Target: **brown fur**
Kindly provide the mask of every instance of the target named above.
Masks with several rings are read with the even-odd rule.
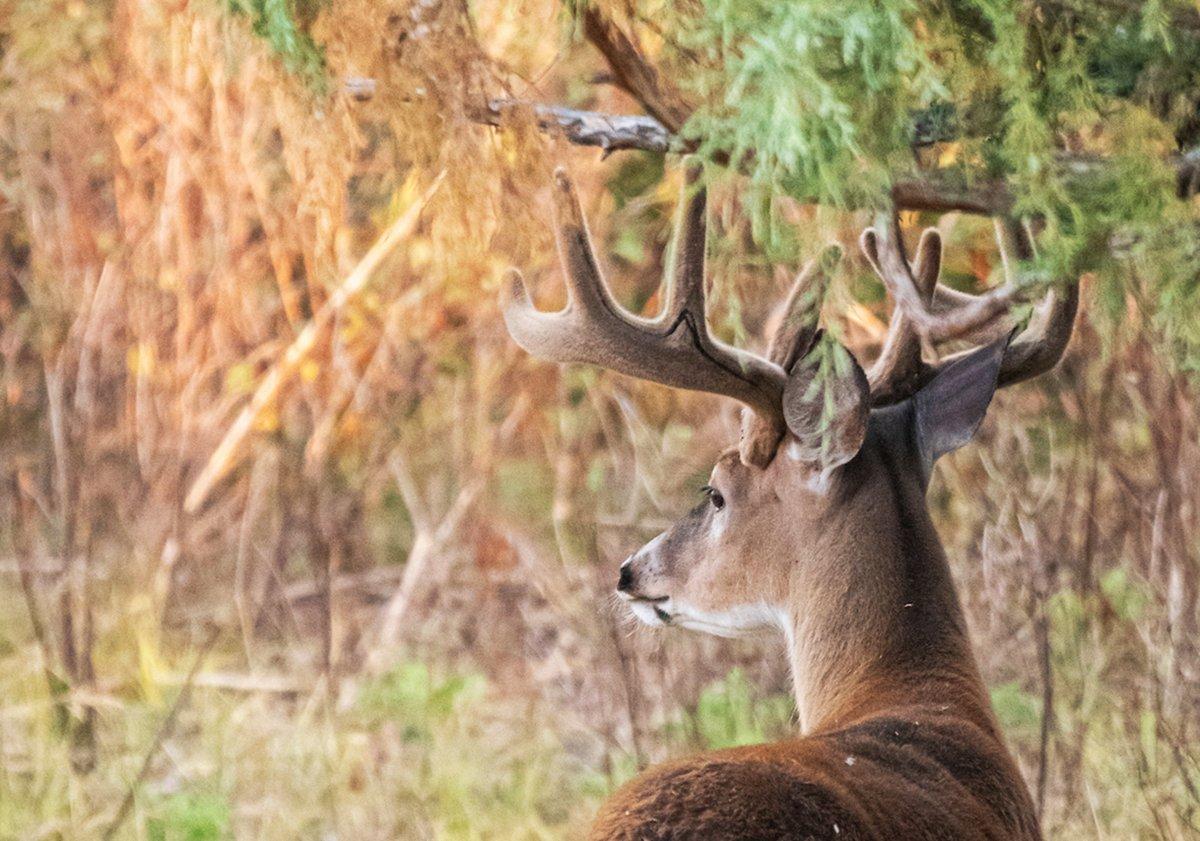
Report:
[[[948,704],[895,706],[849,726],[790,741],[708,753],[652,768],[617,792],[603,807],[589,837],[606,841],[677,841],[691,839],[762,841],[810,839],[960,841],[1040,838],[1021,780],[995,733],[978,725]]]
[[[919,841],[987,839],[1031,841],[1041,837],[1029,794],[1003,742],[973,656],[949,568],[924,504],[925,481],[912,436],[910,405],[873,413],[870,431],[861,452],[821,491],[806,490],[812,477],[780,452],[765,472],[742,466],[735,458],[723,458],[714,471],[731,513],[741,509],[748,522],[732,522],[715,541],[694,512],[664,537],[651,560],[634,556],[635,596],[673,596],[714,613],[762,596],[787,604],[797,704],[805,737],[771,744],[707,753],[649,769],[614,794],[602,809],[589,836],[596,841],[653,841],[671,839],[913,839]]]

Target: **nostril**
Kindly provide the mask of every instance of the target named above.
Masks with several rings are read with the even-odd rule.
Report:
[[[619,574],[619,578],[617,586],[617,590],[623,592],[627,592],[632,589],[633,583],[633,577],[630,563],[626,562],[620,567]]]

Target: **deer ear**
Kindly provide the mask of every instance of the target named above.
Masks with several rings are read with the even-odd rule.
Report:
[[[829,470],[850,460],[859,452],[866,433],[869,416],[869,388],[865,374],[852,355],[838,342],[822,332],[817,334],[810,350],[795,363],[789,372],[783,395],[784,418],[794,439],[788,445],[789,456],[796,460],[816,464],[823,470]]]
[[[1000,368],[1011,337],[1007,336],[992,344],[976,350],[949,364],[927,385],[914,396],[914,408],[917,442],[927,475],[937,459],[969,442],[982,422],[996,388]]]

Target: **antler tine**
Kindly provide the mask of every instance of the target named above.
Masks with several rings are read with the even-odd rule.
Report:
[[[687,167],[681,195],[682,199],[676,222],[677,235],[673,244],[675,253],[673,268],[666,281],[661,319],[674,324],[686,311],[695,314],[702,325],[706,311],[706,277],[705,260],[706,238],[706,189],[700,182],[703,170],[698,164]]]
[[[766,358],[790,375],[796,363],[807,355],[820,337],[821,331],[819,325],[820,309],[828,287],[831,273],[841,256],[841,248],[835,245],[826,248],[818,257],[811,260],[801,269],[782,308],[783,316],[772,337]],[[785,417],[753,414],[743,417],[740,451],[742,461],[747,464],[764,465],[770,462],[780,439],[788,428]]]
[[[1013,260],[1026,260],[1034,257],[1032,237],[1016,218],[997,219],[996,230],[1006,274],[1006,283],[980,295],[970,295],[937,284],[941,245],[933,231],[924,232],[918,250],[917,266],[910,271],[894,215],[890,224],[880,226],[883,236],[875,229],[867,229],[860,240],[863,251],[893,296],[895,305],[883,349],[868,375],[873,406],[888,405],[910,396],[947,365],[970,351],[954,354],[932,366],[922,359],[922,344],[931,349],[934,342],[964,338],[978,344],[989,343],[1013,329],[1009,314],[1017,289],[1010,279]],[[1000,387],[1034,377],[1052,368],[1062,356],[1071,335],[1078,306],[1078,283],[1072,283],[1064,290],[1048,292],[1024,331],[1008,345],[997,380]]]
[[[1059,290],[1051,289],[1037,307],[1025,330],[1011,342],[1004,356],[998,378],[998,386],[1002,387],[1033,378],[1053,368],[1063,356],[1072,334],[1079,304],[1079,283],[1077,278]],[[1031,259],[1035,256],[1033,239],[1025,225],[1015,218],[1005,218],[997,223],[1001,243],[1008,239],[1019,261]]]
[[[867,373],[867,377],[871,392],[882,403],[893,402],[892,393],[902,389],[927,368],[922,359],[922,338],[902,307],[896,301],[880,354]],[[917,293],[924,307],[932,307],[941,266],[942,244],[940,234],[933,228],[923,232],[918,246],[916,265],[911,275]],[[879,276],[885,278],[879,259],[877,236],[873,228],[864,230],[860,239],[860,248]],[[885,280],[885,285],[890,291],[891,285]]]
[[[1006,282],[980,295],[962,296],[956,305],[937,313],[923,300],[904,253],[898,217],[895,213],[886,213],[880,219],[875,230],[881,277],[892,293],[897,305],[912,322],[915,329],[924,341],[932,343],[959,338],[992,324],[999,317],[1007,313],[1015,291],[1011,283]]]
[[[780,417],[785,376],[781,368],[765,359],[721,343],[710,335],[706,326],[704,288],[705,192],[695,186],[699,172],[690,173],[684,188],[685,202],[677,220],[677,265],[664,292],[665,307],[657,318],[647,319],[626,312],[613,299],[604,282],[577,197],[565,171],[555,172],[555,197],[558,246],[568,289],[568,303],[562,311],[553,314],[536,311],[517,272],[513,272],[503,288],[501,302],[507,327],[517,343],[533,355],[560,362],[581,362],[599,365],[627,375],[674,387],[734,397],[765,417]]]
[[[820,331],[819,322],[821,307],[826,295],[832,273],[842,256],[842,249],[836,245],[829,245],[816,257],[803,266],[793,283],[793,287],[783,305],[783,320],[773,336],[767,352],[767,358],[789,372],[797,361],[810,350]]]
[[[554,175],[553,200],[559,253],[568,295],[567,311],[576,307],[595,318],[608,318],[623,322],[627,320],[622,309],[612,298],[603,279],[580,202],[570,179],[563,168],[556,168]]]
[[[997,379],[997,387],[1001,388],[1031,379],[1053,369],[1061,359],[1069,343],[1077,316],[1080,294],[1078,281],[1073,281],[1061,289],[1049,291],[1038,305],[1025,329],[1009,343],[1002,360]],[[924,384],[946,366],[971,352],[973,348],[948,356],[936,366],[930,366],[917,387]]]

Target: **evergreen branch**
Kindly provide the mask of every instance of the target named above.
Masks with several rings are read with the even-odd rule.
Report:
[[[611,69],[613,80],[642,106],[649,116],[641,117],[596,115],[538,104],[530,104],[542,129],[560,129],[572,143],[602,147],[607,153],[618,148],[683,152],[694,151],[699,145],[695,140],[671,139],[687,123],[693,109],[681,92],[644,56],[634,41],[594,4],[587,4],[582,13],[583,32],[587,40],[603,55]],[[956,210],[984,215],[1000,215],[1011,209],[1014,198],[1006,183],[994,180],[971,186],[963,185],[961,175],[955,180],[949,173],[935,171],[928,175],[897,179],[892,186],[892,200],[897,208],[942,212]],[[959,132],[954,107],[944,103],[914,114],[910,135],[913,149],[956,139]],[[1186,154],[1177,161],[1177,191],[1180,196],[1194,195],[1200,185],[1200,161],[1189,162]],[[1093,163],[1062,159],[1070,175],[1094,174]],[[719,151],[713,158],[719,163],[741,167],[745,161],[731,161]],[[1125,8],[1127,0],[1104,0],[1110,9],[1120,5],[1122,11],[1135,11],[1136,6]],[[606,131],[606,122],[619,120],[620,133]],[[1049,5],[1069,6],[1070,0],[1042,0]],[[652,138],[653,148],[641,144],[641,138]],[[498,103],[489,103],[489,110],[494,110]]]
[[[471,119],[481,124],[502,128],[510,120],[530,115],[541,131],[558,133],[572,144],[603,149],[606,154],[621,150],[643,151],[658,154],[670,152],[684,154],[695,151],[698,142],[679,137],[653,116],[602,113],[515,99],[496,99],[470,112]],[[937,212],[961,211],[981,215],[1000,215],[1011,208],[1014,196],[1002,180],[989,180],[967,185],[960,174],[934,170],[929,172],[897,179],[892,186],[892,201],[901,209]],[[932,109],[914,114],[913,148],[956,140],[957,132],[952,114],[943,110]],[[1199,147],[1177,155],[1171,160],[1176,176],[1176,193],[1180,199],[1200,194],[1200,151]],[[1097,156],[1064,154],[1059,158],[1069,177],[1093,176],[1105,163]],[[346,94],[359,101],[371,100],[376,90],[376,80],[355,77],[346,79],[343,84]],[[717,162],[729,165],[729,159],[717,155]]]
[[[1142,14],[1146,5],[1145,0],[1034,0],[1029,10],[1041,20],[1055,20],[1064,16],[1078,17],[1083,15],[1094,17],[1097,13],[1128,23],[1131,17],[1135,24]],[[991,41],[995,38],[995,33],[978,3],[961,0],[951,0],[945,5],[953,19],[973,32]],[[1172,30],[1193,38],[1200,35],[1200,11],[1181,3],[1168,3],[1164,9]]]
[[[1043,0],[1040,4],[1047,12],[1059,14],[1088,10],[1088,4],[1092,4],[1096,7],[1117,15],[1141,15],[1145,3],[1141,0],[1086,0],[1082,3],[1077,0]],[[1171,29],[1193,36],[1200,34],[1200,11],[1182,4],[1169,4],[1165,10],[1169,17]]]
[[[589,4],[582,13],[583,31],[586,38],[604,57],[611,70],[609,81],[624,90],[638,102],[648,114],[672,132],[678,133],[694,110],[682,92],[660,73],[625,33],[594,4]],[[951,103],[938,103],[913,115],[912,135],[914,147],[952,139],[957,115]]]

